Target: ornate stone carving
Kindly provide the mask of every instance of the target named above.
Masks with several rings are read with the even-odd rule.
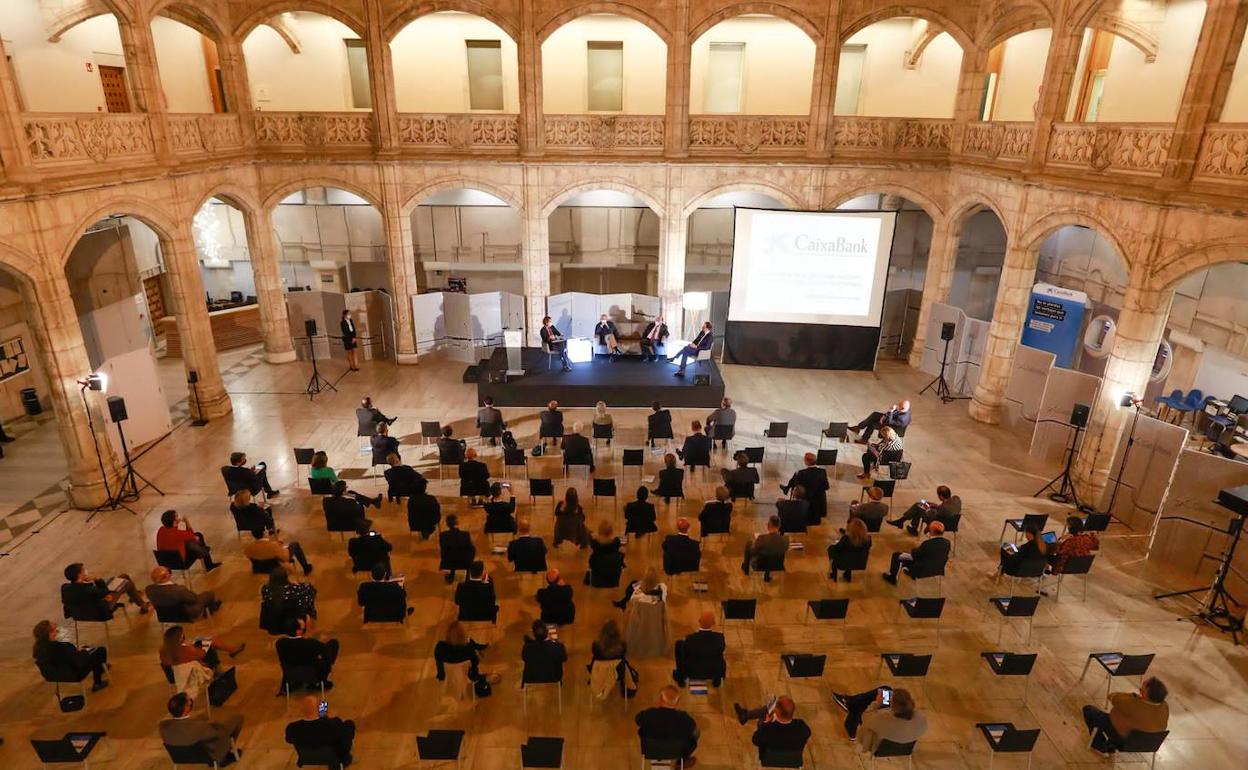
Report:
[[[1220,124],[1207,127],[1202,143],[1196,165],[1195,176],[1200,177],[1214,178],[1220,181],[1235,180],[1248,180],[1248,124]]]
[[[803,117],[775,116],[693,116],[690,126],[690,148],[721,149],[734,149],[747,155],[763,149],[774,149],[796,151],[804,150],[808,143],[809,120]]]
[[[975,122],[966,126],[963,132],[961,150],[962,154],[975,157],[980,157],[995,161],[1022,161],[1028,157],[1032,141],[1032,124],[1013,122]]]
[[[547,115],[544,121],[544,136],[546,145],[553,147],[604,151],[614,149],[662,149],[664,140],[664,120],[663,116],[593,115]]]
[[[126,115],[122,114],[90,116],[49,114],[23,116],[26,139],[32,159],[36,163],[104,162],[111,159],[136,158],[154,155],[153,142],[147,117],[143,115]]]
[[[238,116],[231,114],[175,114],[169,116],[170,139],[174,153],[181,155],[203,154],[242,149],[242,135]]]
[[[440,147],[464,150],[474,148],[514,148],[518,146],[518,118],[514,115],[481,115],[459,114],[446,115],[430,114],[406,114],[399,117],[399,144],[423,147]]]
[[[256,117],[257,142],[262,145],[299,146],[315,148],[341,146],[372,145],[374,134],[372,113],[259,113]]]
[[[857,117],[836,117],[833,123],[833,143],[835,148],[845,150],[885,150],[903,154],[948,155],[952,137],[952,120]]]
[[[1159,175],[1165,163],[1172,136],[1172,127],[1168,125],[1128,124],[1056,124],[1049,150],[1049,161],[1054,164],[1080,167],[1099,172],[1111,172],[1116,171]]]

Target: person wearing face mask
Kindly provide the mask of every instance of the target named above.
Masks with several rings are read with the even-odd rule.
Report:
[[[615,324],[609,318],[606,314],[602,314],[599,320],[595,327],[594,333],[597,337],[600,345],[606,348],[609,355],[613,358],[619,355],[618,330]]]

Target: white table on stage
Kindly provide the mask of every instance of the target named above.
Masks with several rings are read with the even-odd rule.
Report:
[[[593,342],[590,338],[584,337],[567,338],[567,352],[569,360],[573,363],[586,363],[592,361],[593,355]]]

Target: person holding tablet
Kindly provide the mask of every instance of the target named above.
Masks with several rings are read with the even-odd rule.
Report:
[[[903,744],[917,741],[927,730],[927,720],[924,714],[916,710],[913,696],[906,690],[883,686],[855,695],[849,695],[834,692],[832,697],[835,704],[846,712],[845,728],[850,739],[859,742],[865,752],[874,752],[883,740]]]

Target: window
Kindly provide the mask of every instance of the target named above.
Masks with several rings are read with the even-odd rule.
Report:
[[[469,98],[469,109],[474,110],[504,110],[504,103],[501,52],[501,40],[466,40]]]
[[[1005,48],[1007,41],[994,47],[990,50],[984,78],[979,111],[979,120],[988,121],[992,120],[996,105]]]
[[[859,111],[859,103],[867,46],[858,44],[852,45],[846,44],[842,48],[838,70],[834,109],[834,115],[857,115]]]
[[[623,44],[619,41],[588,41],[587,46],[587,110],[592,111],[623,111]]]
[[[370,87],[366,44],[363,40],[355,39],[348,39],[344,41],[346,47],[348,71],[353,108],[370,109],[373,107]]]
[[[742,109],[743,74],[745,43],[711,42],[709,46],[706,80],[705,109],[706,113],[740,113]]]

